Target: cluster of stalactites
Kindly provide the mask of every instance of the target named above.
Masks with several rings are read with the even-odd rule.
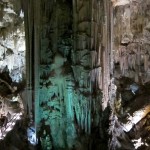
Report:
[[[120,67],[122,74],[123,75],[127,75],[127,73],[133,71],[140,75],[143,73],[144,74],[148,74],[150,70],[150,58],[149,51],[145,48],[149,45],[145,44],[141,45],[136,43],[134,43],[130,44],[130,45],[126,47],[127,46],[120,46],[119,51],[119,59]]]
[[[99,65],[101,64],[100,59],[101,53],[100,48],[98,52],[96,51],[91,51],[92,66],[93,69],[92,69],[90,73],[91,81],[92,82],[96,82],[97,87],[100,89],[102,89],[102,67]],[[95,67],[96,66],[98,67]]]

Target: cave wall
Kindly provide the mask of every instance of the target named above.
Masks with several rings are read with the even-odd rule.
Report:
[[[26,54],[27,58],[27,93],[28,109],[30,116],[34,116],[35,124],[37,131],[37,135],[39,138],[43,149],[95,149],[101,148],[106,149],[107,145],[107,133],[109,110],[107,106],[109,98],[109,92],[110,70],[112,69],[111,58],[112,60],[111,44],[112,38],[110,30],[111,26],[110,7],[110,1],[98,1],[94,0],[90,1],[65,1],[61,0],[53,1],[30,0],[23,2],[23,6],[25,14],[25,20],[26,42],[27,50]]]
[[[144,83],[149,82],[149,14],[149,1],[134,1],[124,5],[122,5],[115,7],[114,12],[115,15],[114,20],[114,41],[115,59],[115,63],[119,62],[120,66],[121,73],[119,74],[122,76],[131,78],[136,82],[142,84],[146,84]]]
[[[0,51],[0,68],[1,72],[6,70],[9,71],[9,74],[12,79],[13,82],[20,82],[22,79],[23,81],[23,74],[25,74],[25,37],[23,17],[23,13],[21,10],[21,1],[17,1],[17,2],[9,0],[8,1],[4,1],[2,0],[0,3]]]
[[[114,99],[112,99],[112,113],[111,120],[110,131],[112,135],[112,139],[110,143],[112,149],[149,149],[149,136],[148,129],[149,125],[148,121],[149,111],[149,77],[149,17],[149,8],[150,2],[148,1],[139,0],[129,1],[117,0],[113,2],[113,12],[114,16],[113,23],[113,34],[114,39],[113,43],[114,61],[114,75],[113,73],[114,80],[113,85],[114,83]]]

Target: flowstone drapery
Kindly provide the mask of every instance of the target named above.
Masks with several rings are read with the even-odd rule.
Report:
[[[105,149],[107,145],[107,131],[102,129],[106,125],[109,114],[106,110],[109,98],[108,88],[109,84],[110,76],[109,72],[111,67],[110,63],[111,57],[111,34],[110,29],[111,25],[109,20],[110,18],[110,1],[95,1],[97,0],[87,1],[83,0],[81,1],[75,0],[71,1],[55,0],[57,1],[41,0],[29,0],[23,3],[25,14],[26,44],[27,44],[27,82],[28,102],[29,114],[34,112],[36,131],[42,144],[46,145],[46,136],[50,141],[47,145],[47,149],[73,149],[71,148],[80,149],[93,149],[93,148],[97,149],[101,146]],[[100,143],[95,145],[94,143]]]

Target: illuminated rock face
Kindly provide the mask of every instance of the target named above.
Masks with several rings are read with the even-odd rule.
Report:
[[[13,82],[18,82],[22,80],[22,73],[24,73],[25,67],[24,69],[25,63],[25,38],[24,25],[20,2],[21,1],[16,2],[6,1],[1,0],[3,1],[0,4],[1,9],[0,13],[1,17],[0,24],[0,33],[1,31],[0,38],[0,67],[1,73],[6,66],[7,66],[10,76],[11,77]]]
[[[119,6],[130,4],[130,0],[111,0],[113,4],[114,7]]]
[[[109,112],[107,106],[109,98],[108,91],[108,87],[110,79],[110,64],[109,64],[111,56],[111,41],[109,29],[110,29],[110,12],[108,12],[110,3],[107,1],[96,2],[95,0],[91,1],[65,1],[61,0],[57,1],[39,0],[34,3],[34,1],[27,1],[23,2],[23,5],[25,13],[25,26],[27,46],[27,77],[28,103],[29,113],[35,113],[35,125],[40,138],[43,149],[89,149],[87,148],[98,149],[103,146],[103,149],[107,149],[107,129]],[[32,90],[34,91],[33,96],[35,98],[32,98]]]
[[[116,57],[115,61],[120,63],[121,76],[132,78],[135,82],[143,84],[149,81],[150,78],[149,73],[149,43],[150,45],[149,39],[150,35],[149,34],[149,23],[150,25],[149,18],[150,16],[149,11],[147,7],[149,6],[149,1],[144,1],[144,5],[142,1],[134,1],[129,4],[125,6],[116,7],[114,10],[115,14],[116,14],[114,20],[114,43],[115,57]]]
[[[21,10],[21,1],[1,0],[0,3],[0,149],[17,149],[15,148],[23,149],[19,146],[17,145],[16,147],[14,140],[10,137],[13,137],[17,142],[17,139],[16,134],[19,138],[18,133],[14,134],[12,130],[17,127],[16,126],[17,122],[20,121],[21,117],[22,116],[24,107],[23,106],[22,99],[19,92],[24,88],[25,84],[23,86],[23,76],[25,72],[25,34],[24,29],[23,14]],[[9,141],[7,144],[8,137],[9,135]],[[25,142],[21,142],[20,145],[21,145]]]

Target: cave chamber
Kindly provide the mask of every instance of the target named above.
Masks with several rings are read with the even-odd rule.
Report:
[[[18,97],[20,104],[23,111],[21,120],[15,122],[14,129],[6,135],[6,136],[0,143],[0,147],[10,150],[32,150],[36,149],[43,150],[133,150],[148,150],[150,142],[149,131],[150,131],[149,116],[150,109],[149,98],[150,76],[149,72],[150,66],[150,60],[149,56],[150,46],[150,10],[149,12],[150,0],[25,0],[3,0],[0,3],[0,36],[1,40],[0,47],[0,62],[1,66],[0,81],[2,85],[1,96],[4,102],[8,99],[14,99]],[[15,144],[14,138],[18,140],[18,144]]]

